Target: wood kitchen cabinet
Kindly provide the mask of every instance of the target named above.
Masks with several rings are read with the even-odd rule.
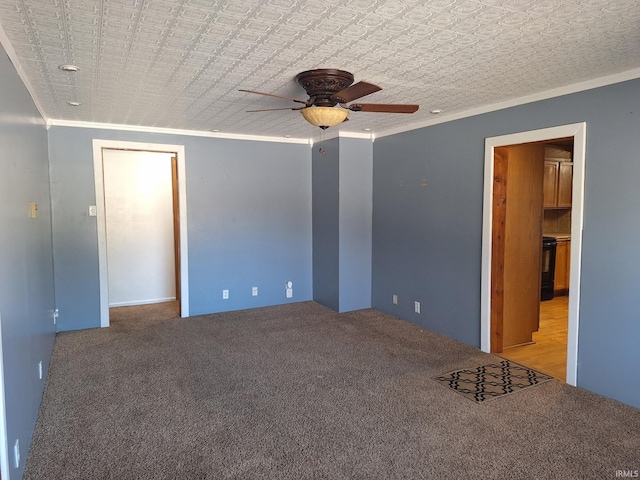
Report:
[[[573,162],[567,161],[545,160],[543,186],[544,208],[571,208],[572,202]]]
[[[567,295],[569,290],[570,266],[570,261],[571,241],[567,239],[562,239],[558,238],[557,241],[554,278],[554,295],[558,296]]]

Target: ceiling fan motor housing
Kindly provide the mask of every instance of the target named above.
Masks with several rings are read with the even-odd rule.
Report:
[[[302,72],[296,76],[297,83],[303,87],[309,96],[311,104],[317,106],[325,106],[332,107],[341,102],[339,98],[333,98],[333,95],[349,87],[354,82],[354,76],[350,72],[334,69],[318,69]]]

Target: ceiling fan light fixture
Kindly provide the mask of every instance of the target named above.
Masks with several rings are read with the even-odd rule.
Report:
[[[350,111],[339,107],[310,106],[301,109],[300,111],[307,122],[324,129],[338,125],[345,121]]]

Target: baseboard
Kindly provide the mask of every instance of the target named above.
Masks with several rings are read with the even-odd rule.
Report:
[[[144,305],[151,304],[168,302],[175,301],[177,297],[172,297],[142,300],[133,302],[127,302],[109,303],[109,308],[117,307],[130,306]]]

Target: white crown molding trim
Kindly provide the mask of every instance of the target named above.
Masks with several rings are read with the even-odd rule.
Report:
[[[640,68],[636,68],[631,70],[582,82],[561,87],[545,91],[514,99],[443,116],[436,119],[420,122],[407,126],[386,130],[376,133],[377,138],[388,136],[440,124],[495,111],[548,99],[593,89],[635,79],[640,78]]]
[[[333,130],[331,131],[324,131],[319,135],[314,135],[310,140],[310,145],[311,147],[316,143],[337,138],[345,138],[364,139],[374,141],[375,139],[375,134],[372,132],[365,133],[359,132],[351,132],[345,131]]]
[[[0,42],[13,65],[17,73],[28,92],[43,121],[48,130],[48,122],[44,110],[37,97],[33,88],[18,59],[18,57],[5,32],[0,24]]]
[[[264,136],[201,131],[151,127],[116,124],[87,122],[73,121],[54,119],[49,119],[50,126],[57,126],[79,128],[101,129],[163,134],[216,138],[227,139],[255,141],[284,143],[301,144],[309,145],[310,139],[306,138],[293,138]]]
[[[374,134],[370,132],[366,133],[354,132],[346,132],[340,131],[338,135],[341,138],[345,138],[364,139],[371,140],[373,143],[374,138]]]

